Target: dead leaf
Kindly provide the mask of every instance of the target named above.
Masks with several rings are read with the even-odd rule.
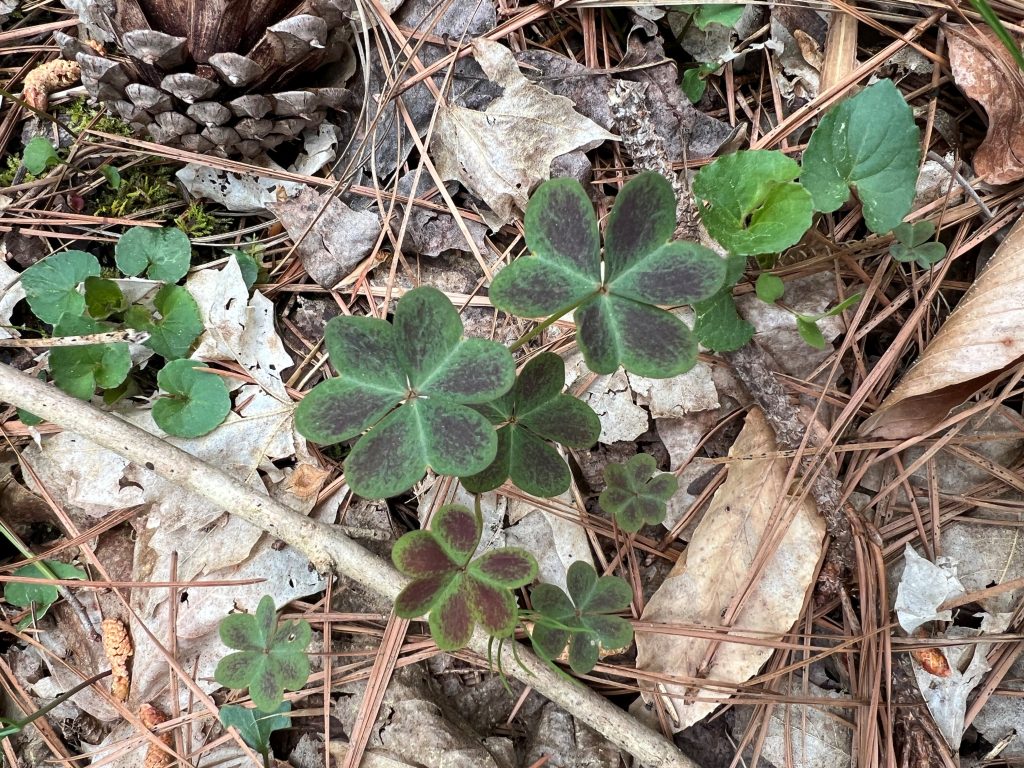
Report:
[[[1020,300],[1021,286],[1024,282],[1024,219],[1020,219],[998,248],[986,268],[977,279],[925,349],[920,358],[861,428],[861,434],[891,439],[920,434],[938,423],[956,406],[1024,356],[1024,305]]]
[[[975,171],[979,179],[991,184],[1007,184],[1024,178],[1024,81],[1015,61],[994,34],[983,28],[946,25],[950,65],[955,83],[965,95],[979,102],[987,113],[989,126],[985,139],[975,152],[973,160]]]
[[[922,669],[930,675],[943,678],[949,677],[952,673],[947,660],[940,648],[925,648],[911,651],[912,657]]]
[[[284,226],[293,242],[297,243],[296,250],[306,271],[319,286],[332,288],[353,271],[371,252],[381,230],[379,215],[366,211],[355,211],[337,198],[330,199],[307,187],[296,196],[283,202],[271,203],[267,206]]]
[[[503,220],[509,221],[515,209],[524,210],[531,190],[540,182],[549,178],[551,161],[558,156],[577,149],[591,149],[614,136],[589,119],[574,111],[570,99],[552,94],[527,80],[520,71],[511,52],[499,43],[480,38],[472,42],[474,56],[489,79],[503,88],[503,92],[483,112],[449,104],[440,110],[431,150],[441,180],[456,179],[480,198]]]
[[[788,502],[784,499],[787,458],[737,459],[730,464],[727,480],[716,493],[687,550],[649,602],[641,618],[645,621],[704,626],[721,625],[722,617],[740,593],[746,592],[746,598],[731,626],[732,637],[781,638],[799,616],[814,576],[824,537],[824,524],[810,500]],[[700,677],[726,684],[741,684],[753,676],[774,652],[769,646],[722,642],[713,647],[710,640],[650,632],[637,632],[637,668],[644,671],[686,678]],[[697,689],[681,683],[659,686],[675,732],[700,720],[728,698],[728,694],[711,688],[701,688],[699,701],[691,700]],[[737,457],[762,456],[777,451],[774,435],[760,411],[752,410],[729,455]],[[765,563],[754,566],[763,539],[777,537],[781,529],[785,531]],[[772,514],[781,499],[784,515],[774,520]]]
[[[905,566],[898,586],[894,609],[901,627],[908,633],[912,633],[924,624],[933,621],[951,621],[952,615],[950,610],[938,611],[939,606],[947,600],[964,594],[964,588],[957,576],[954,562],[947,557],[939,558],[939,563],[933,563],[920,555],[907,543],[904,553]]]

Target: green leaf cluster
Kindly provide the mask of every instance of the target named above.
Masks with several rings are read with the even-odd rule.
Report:
[[[18,628],[23,629],[33,621],[42,618],[59,597],[58,587],[52,584],[15,582],[7,582],[4,587],[4,598],[11,605],[31,610],[31,615],[19,622]],[[86,578],[85,570],[59,561],[45,560],[19,567],[13,571],[12,575],[18,577],[47,579],[78,580]]]
[[[307,649],[312,636],[312,629],[308,622],[300,620],[278,624],[273,598],[266,594],[260,601],[255,614],[231,614],[220,621],[219,630],[221,641],[228,647],[237,650],[221,659],[216,668],[214,676],[218,683],[229,688],[248,690],[253,702],[262,713],[271,714],[279,712],[285,690],[300,690],[308,679],[310,670]]]
[[[936,229],[933,222],[926,220],[914,223],[902,223],[893,229],[892,233],[896,241],[891,247],[890,252],[895,260],[906,263],[915,262],[923,269],[928,269],[943,259],[946,253],[946,248],[944,244],[933,239]]]
[[[407,292],[397,304],[393,323],[369,317],[337,317],[325,327],[325,343],[337,376],[316,385],[299,404],[295,416],[297,429],[304,437],[320,444],[331,444],[359,436],[344,463],[346,480],[355,493],[368,498],[385,498],[407,490],[423,477],[428,467],[438,473],[463,477],[478,474],[494,461],[498,447],[497,433],[488,418],[469,406],[484,404],[504,395],[515,382],[515,367],[509,350],[493,341],[463,338],[463,325],[458,312],[443,292],[427,285]]]
[[[619,527],[629,533],[634,533],[647,524],[659,524],[665,519],[667,502],[678,491],[678,480],[673,473],[658,473],[655,459],[648,454],[639,453],[623,464],[611,463],[606,466],[604,476],[607,487],[599,496],[599,504],[603,510],[613,515]]]
[[[615,650],[627,648],[633,640],[633,629],[630,623],[616,614],[628,608],[632,598],[632,590],[624,580],[615,576],[598,576],[594,566],[582,561],[576,561],[568,568],[566,581],[568,594],[559,587],[549,584],[540,584],[531,591],[533,628],[531,634],[531,643],[538,655],[550,662],[558,658],[568,646],[568,661],[574,673],[582,675],[590,672],[598,662],[600,649]]]
[[[480,625],[492,637],[503,638],[511,636],[517,623],[518,607],[512,590],[530,583],[536,577],[538,565],[530,553],[518,548],[492,549],[473,559],[482,533],[481,515],[459,504],[449,504],[437,511],[428,530],[411,531],[396,541],[391,558],[399,571],[413,579],[401,592],[394,603],[397,616],[409,619],[428,614],[431,635],[440,649],[448,651],[459,649],[468,643],[476,626]]]
[[[211,372],[209,368],[196,361],[180,359],[168,362],[158,373],[157,379],[160,389],[167,394],[154,401],[152,413],[154,421],[167,433],[179,437],[192,438],[207,434],[223,422],[231,408],[230,396],[222,378]]]
[[[496,275],[488,292],[492,303],[507,313],[536,318],[554,316],[575,310],[578,345],[590,370],[601,374],[613,373],[620,365],[634,373],[653,378],[669,378],[691,369],[697,360],[697,343],[682,320],[661,307],[696,303],[717,293],[725,278],[725,263],[713,251],[691,242],[670,242],[676,223],[676,201],[671,185],[657,173],[642,173],[621,189],[607,222],[602,260],[600,235],[594,209],[581,185],[573,179],[556,179],[543,183],[529,200],[525,215],[525,232],[530,254],[515,261]]]

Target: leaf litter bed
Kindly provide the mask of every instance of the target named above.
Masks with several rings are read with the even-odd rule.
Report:
[[[538,576],[514,594],[525,621],[517,637],[565,672],[527,676],[503,650],[505,680],[480,648],[443,654],[410,607],[393,616],[387,591],[356,572],[327,580],[293,530],[267,535],[251,517],[166,478],[157,453],[129,460],[133,446],[99,447],[89,434],[31,418],[36,399],[4,412],[8,471],[1,490],[5,585],[4,717],[18,721],[103,670],[127,668],[123,697],[102,680],[14,731],[2,744],[8,762],[113,765],[263,765],[258,744],[283,765],[637,766],[644,723],[671,739],[677,765],[996,764],[1020,761],[1020,617],[1024,558],[1018,545],[1021,439],[1018,189],[1019,71],[972,10],[866,5],[857,20],[824,3],[819,9],[577,3],[578,7],[404,0],[345,44],[325,86],[349,89],[298,141],[269,147],[271,163],[196,155],[133,135],[128,114],[98,112],[78,83],[57,79],[42,108],[62,129],[5,98],[2,114],[9,169],[0,181],[2,362],[58,385],[202,460],[241,484],[389,559],[397,539],[453,503],[480,509],[479,557],[503,547],[534,554]],[[352,494],[342,468],[358,443],[313,444],[294,409],[331,371],[346,376],[331,350],[329,322],[352,315],[399,323],[403,295],[427,285],[454,304],[468,344],[513,344],[537,325],[493,308],[508,303],[533,226],[523,212],[538,183],[551,176],[581,180],[605,234],[605,263],[581,267],[567,282],[583,285],[592,267],[615,295],[614,206],[624,183],[646,170],[671,180],[677,209],[659,225],[694,250],[732,253],[732,287],[675,314],[705,346],[683,375],[622,357],[596,364],[588,311],[557,318],[514,353],[520,382],[565,374],[531,422],[520,383],[486,418],[510,448],[465,483],[418,469],[413,489],[381,502]],[[253,718],[249,695],[217,680],[223,617],[253,615],[266,593],[288,621],[309,622],[308,674],[292,680],[273,719]],[[13,12],[2,24],[8,89],[17,93],[77,28],[56,2]],[[857,127],[855,96],[909,103],[922,161],[903,168],[869,145],[874,127]],[[143,344],[46,347],[22,341],[104,332],[123,321],[150,333]],[[18,279],[54,251],[91,253],[68,278]],[[563,456],[532,486],[515,439]],[[745,182],[730,202],[713,174],[746,161]],[[593,701],[611,702],[622,730],[592,731]],[[133,655],[111,657],[108,620],[119,620]],[[619,576],[604,613],[595,585]],[[546,431],[557,415],[586,429]],[[184,270],[173,242],[190,241]],[[994,6],[1005,22],[1020,23],[1015,10]],[[872,106],[881,135],[888,107]],[[568,690],[579,706],[548,702]]]

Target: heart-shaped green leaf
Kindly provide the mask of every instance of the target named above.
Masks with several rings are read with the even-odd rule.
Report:
[[[480,473],[460,479],[465,488],[474,493],[486,492],[499,486],[509,477],[522,490],[535,496],[550,497],[559,495],[570,486],[571,476],[565,461],[547,441],[574,448],[588,448],[598,440],[601,426],[599,418],[586,403],[562,392],[565,382],[564,360],[554,353],[540,353],[526,364],[511,391],[500,399],[477,408],[499,426],[497,452],[493,462]]]
[[[431,635],[441,650],[456,650],[467,644],[477,624],[493,637],[508,637],[513,633],[519,611],[512,590],[531,582],[537,575],[537,563],[528,552],[515,548],[501,548],[488,551],[475,560],[470,560],[478,545],[482,530],[481,517],[464,506],[453,504],[442,507],[435,515],[428,530],[412,531],[400,538],[393,548],[392,558],[398,570],[414,579],[401,592],[395,602],[395,613],[403,618],[413,619],[428,613]]]
[[[827,112],[811,136],[804,154],[801,181],[812,196],[816,210],[827,212],[835,211],[849,199],[852,187],[862,203],[865,223],[875,233],[884,233],[896,227],[910,211],[915,194],[920,158],[920,135],[911,109],[891,80],[881,80],[840,103]]]
[[[694,325],[694,333],[700,343],[709,349],[721,352],[737,350],[752,339],[755,331],[754,327],[739,315],[730,290],[728,289],[707,300],[695,305],[696,318]]]
[[[21,280],[29,306],[36,318],[55,326],[63,314],[82,315],[86,307],[86,299],[78,290],[78,286],[91,276],[99,276],[101,267],[95,256],[85,252],[72,250],[52,254],[29,267],[22,273]]]
[[[164,285],[152,300],[159,316],[155,319],[142,307],[131,307],[125,318],[126,325],[136,329],[148,332],[151,336],[144,344],[166,359],[173,360],[187,356],[194,341],[202,334],[204,327],[197,303],[186,288],[172,284]]]
[[[604,474],[607,486],[598,499],[601,508],[614,516],[620,528],[633,534],[646,524],[657,524],[665,519],[667,501],[674,495],[678,488],[678,479],[671,473],[658,473],[655,459],[648,454],[639,453],[624,464],[613,463],[606,466]]]
[[[7,582],[4,587],[4,599],[12,605],[23,608],[33,607],[33,614],[18,624],[20,629],[26,626],[34,619],[41,619],[60,596],[57,586],[52,584]],[[30,578],[85,579],[87,575],[81,568],[58,561],[44,560],[42,568],[39,563],[33,563],[15,569],[11,575]]]
[[[189,269],[191,258],[191,245],[187,234],[174,227],[147,227],[135,226],[126,231],[120,238],[115,247],[115,260],[119,269],[128,276],[137,276],[145,270],[148,278],[174,284],[184,276]]]
[[[84,294],[86,307],[89,315],[98,320],[104,320],[114,315],[122,313],[128,309],[129,305],[119,286],[114,281],[100,277],[90,276],[84,280]]]
[[[173,436],[189,438],[205,435],[222,423],[230,410],[231,405],[229,393],[223,379],[195,360],[174,360],[166,364],[157,375],[157,383],[167,395],[154,401],[152,412],[153,419],[164,432]]]
[[[627,648],[632,641],[633,631],[629,622],[614,614],[627,608],[632,600],[632,590],[624,580],[615,576],[598,576],[593,566],[583,561],[576,561],[569,567],[566,578],[569,595],[554,585],[540,584],[530,592],[535,617],[534,628],[531,634],[531,642],[538,655],[550,661],[559,657],[568,645],[570,667],[578,674],[587,674],[596,665],[601,646],[608,650]]]
[[[894,259],[901,262],[915,262],[924,269],[928,269],[943,258],[946,253],[946,248],[943,243],[935,241],[929,242],[935,233],[935,224],[926,220],[912,224],[904,222],[892,230],[897,242],[892,245],[890,251]]]
[[[653,378],[666,378],[689,370],[696,362],[696,345],[681,320],[657,306],[693,303],[714,295],[725,278],[725,263],[710,250],[691,243],[669,243],[675,225],[675,198],[670,184],[657,173],[643,173],[626,184],[618,195],[607,225],[603,278],[598,227],[592,206],[581,185],[573,179],[558,179],[543,183],[530,199],[525,216],[526,238],[530,254],[513,262],[496,276],[490,287],[491,302],[503,311],[528,317],[543,317],[575,310],[579,346],[590,369],[598,373],[611,373],[621,365],[629,371]]]
[[[54,347],[49,356],[49,365],[54,383],[62,390],[83,400],[89,400],[97,387],[108,388],[117,387],[125,380],[132,366],[128,343],[111,343]],[[96,334],[112,331],[112,327],[88,317],[66,314],[61,317],[54,330],[54,336],[71,336]]]
[[[270,747],[269,738],[273,732],[287,728],[290,720],[286,715],[291,711],[291,702],[284,701],[272,712],[264,712],[254,708],[249,708],[237,705],[222,705],[219,710],[220,722],[226,728],[234,726],[246,744],[261,754],[268,754]]]
[[[709,233],[731,253],[744,256],[779,252],[797,243],[811,225],[813,212],[812,198],[806,189],[794,181],[800,173],[800,165],[780,152],[767,150],[739,151],[720,157],[700,170],[693,180],[693,192],[698,201],[700,216]]]
[[[220,621],[219,631],[221,640],[225,645],[238,651],[221,659],[214,673],[216,681],[229,688],[247,689],[256,707],[266,713],[278,712],[285,690],[299,690],[309,678],[309,662],[306,651],[313,633],[308,622],[301,620],[277,625],[273,598],[268,595],[262,598],[255,614],[232,614]]]
[[[769,273],[762,273],[757,279],[755,286],[756,295],[762,301],[769,304],[772,304],[781,299],[785,292],[785,284],[783,280],[777,276]]]
[[[329,444],[365,433],[355,444],[344,464],[347,481],[355,493],[368,498],[385,498],[405,491],[422,478],[429,467],[441,474],[460,476],[474,475],[492,463],[498,445],[494,427],[484,416],[466,405],[491,401],[507,392],[515,380],[514,364],[508,350],[493,341],[462,338],[463,325],[456,309],[442,292],[427,285],[410,291],[398,303],[392,324],[372,318],[338,317],[329,322],[324,332],[328,354],[339,375],[316,386],[302,401],[296,411],[296,426],[301,434],[314,442]]]
[[[26,144],[22,157],[22,161],[27,171],[34,176],[39,176],[52,167],[60,163],[60,159],[51,143],[46,137],[36,136]]]

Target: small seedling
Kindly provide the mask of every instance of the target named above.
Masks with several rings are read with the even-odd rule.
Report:
[[[895,260],[906,263],[915,262],[923,269],[927,269],[943,259],[946,253],[946,248],[943,243],[931,240],[935,234],[935,224],[927,220],[913,223],[903,223],[892,230],[896,241],[891,247],[890,252]]]
[[[397,303],[393,323],[366,317],[341,317],[332,319],[325,328],[325,344],[338,376],[320,383],[306,395],[296,410],[296,428],[306,438],[326,446],[368,432],[355,443],[344,464],[347,481],[354,492],[366,498],[385,498],[407,490],[423,477],[428,467],[440,474],[469,477],[485,469],[495,458],[498,440],[492,423],[467,405],[487,403],[505,394],[515,381],[515,365],[508,350],[493,341],[463,338],[462,320],[446,295],[428,285],[410,291]]]
[[[219,710],[220,722],[225,728],[235,727],[245,743],[263,756],[265,765],[269,764],[270,746],[270,737],[273,732],[287,728],[289,724],[288,714],[291,710],[291,703],[285,700],[275,710],[268,712],[236,705],[222,705]]]
[[[829,110],[811,136],[804,154],[801,181],[813,198],[815,210],[826,212],[835,211],[849,199],[851,188],[855,190],[862,204],[865,223],[872,232],[885,233],[896,227],[910,211],[915,194],[920,160],[920,133],[915,123],[912,110],[891,80],[881,80]]]
[[[540,584],[531,591],[533,628],[531,634],[531,642],[538,655],[550,662],[560,657],[568,644],[568,658],[570,666],[575,673],[581,675],[589,673],[598,662],[600,649],[615,650],[627,648],[633,640],[633,628],[629,622],[615,614],[627,608],[632,600],[632,590],[624,580],[615,576],[598,576],[593,566],[583,561],[576,561],[568,568],[566,581],[569,595],[558,587],[550,584]]]
[[[543,183],[529,200],[525,216],[525,232],[530,254],[514,261],[496,276],[490,287],[490,301],[506,313],[535,318],[557,318],[575,309],[577,343],[589,368],[596,373],[610,374],[621,365],[628,371],[652,378],[668,378],[689,370],[696,363],[697,345],[686,324],[660,306],[691,304],[714,295],[725,279],[725,264],[713,251],[691,242],[670,242],[676,223],[676,201],[671,185],[657,173],[643,173],[626,184],[617,197],[606,227],[603,265],[597,218],[583,187],[575,179],[556,179]]]
[[[699,102],[705,93],[707,85],[707,77],[712,74],[721,67],[721,63],[715,62],[711,63],[701,63],[684,71],[681,81],[681,88],[691,103],[695,104]]]
[[[312,636],[311,626],[305,620],[291,621],[279,626],[276,617],[273,598],[266,594],[260,601],[255,614],[231,614],[220,621],[219,630],[221,641],[230,648],[239,649],[220,660],[214,674],[216,681],[228,688],[247,689],[256,707],[265,713],[276,713],[282,702],[284,690],[300,690],[309,678],[310,667],[306,651]]]
[[[598,440],[601,428],[600,419],[588,404],[570,395],[561,393],[565,382],[564,360],[554,353],[541,353],[526,364],[510,392],[494,401],[476,408],[499,427],[497,434],[498,446],[495,460],[480,473],[460,480],[469,492],[480,493],[492,490],[509,478],[523,491],[539,497],[555,497],[569,488],[571,475],[566,463],[549,441],[573,448],[588,448]]]
[[[511,636],[517,623],[518,607],[512,590],[530,583],[536,577],[538,565],[530,553],[518,548],[493,549],[472,560],[482,533],[481,514],[458,504],[449,504],[437,511],[428,530],[409,531],[395,543],[392,553],[393,562],[402,573],[413,578],[395,600],[395,612],[399,617],[410,619],[429,614],[430,633],[440,650],[450,651],[465,647],[478,623],[491,637],[502,638]]]
[[[34,176],[39,176],[52,167],[58,165],[61,161],[52,143],[44,137],[38,136],[33,138],[25,145],[22,160],[26,170]]]
[[[648,454],[639,453],[623,464],[613,463],[607,465],[603,474],[608,487],[599,495],[599,504],[603,510],[613,515],[619,527],[629,533],[635,533],[645,524],[659,524],[665,519],[667,502],[678,489],[678,480],[673,473],[658,473],[655,459]]]
[[[231,407],[230,396],[222,378],[210,372],[208,368],[194,360],[174,360],[166,364],[157,376],[158,385],[168,396],[158,398],[154,403],[152,413],[154,421],[164,432],[177,437],[193,438],[205,435],[221,424],[229,412]]]
[[[732,28],[738,23],[746,8],[746,3],[732,4],[704,3],[693,6],[692,18],[694,23],[701,31],[705,31],[711,24],[717,24],[725,27]]]
[[[50,352],[49,361],[50,371],[55,384],[62,390],[80,399],[87,400],[92,396],[97,386],[104,388],[114,388],[124,382],[131,368],[132,363],[128,344],[121,342],[57,347]],[[72,336],[102,333],[114,330],[114,326],[97,321],[89,317],[64,314],[54,327],[54,336]]]
[[[18,629],[23,629],[34,620],[41,619],[58,599],[59,591],[57,585],[34,582],[12,582],[4,584],[4,598],[9,604],[22,608],[31,609],[31,614],[19,623]],[[78,580],[85,579],[87,575],[81,568],[59,561],[43,560],[14,569],[12,575],[18,577],[45,579]]]
[[[115,260],[118,267],[124,274],[135,277],[144,271],[149,279],[173,283],[183,278],[189,269],[191,258],[191,245],[187,234],[174,227],[160,227],[156,228],[136,226],[127,230],[119,239],[115,247]]]
[[[99,169],[107,181],[107,182],[111,189],[117,190],[121,187],[122,181],[121,175],[116,167],[108,164],[103,164]]]
[[[802,339],[809,345],[818,349],[825,349],[826,342],[817,322],[825,318],[838,315],[860,300],[862,294],[858,293],[849,297],[833,308],[819,315],[806,315],[795,313],[798,331]]]

